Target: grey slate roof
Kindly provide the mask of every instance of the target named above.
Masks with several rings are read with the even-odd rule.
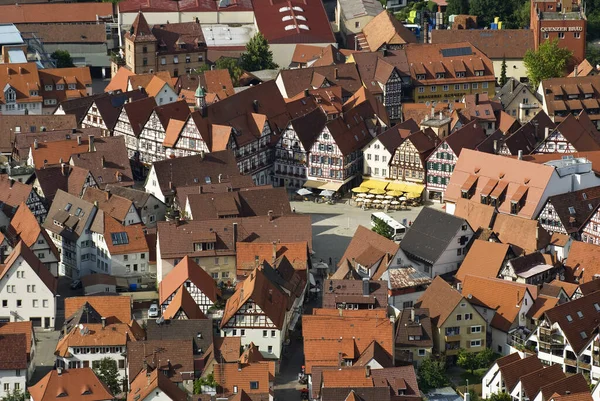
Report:
[[[380,2],[376,0],[338,0],[345,19],[348,20],[364,16],[377,16],[383,9]]]
[[[399,247],[408,254],[429,263],[434,264],[448,246],[463,224],[468,224],[465,220],[435,209],[426,206],[419,214],[407,232]]]

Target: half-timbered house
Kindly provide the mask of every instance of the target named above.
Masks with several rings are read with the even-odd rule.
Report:
[[[222,336],[240,336],[242,346],[247,346],[253,343],[267,357],[271,359],[280,359],[283,343],[286,337],[290,316],[286,313],[289,302],[289,297],[280,286],[270,280],[263,270],[262,265],[251,273],[238,287],[237,291],[228,299],[220,327]]]
[[[175,298],[178,297],[180,304],[184,298],[188,298],[184,294],[178,294],[183,290],[189,294],[198,306],[203,314],[208,314],[209,309],[213,307],[220,297],[220,291],[212,277],[202,268],[187,255],[161,280],[159,288],[160,302],[161,309],[164,313]],[[195,249],[212,245],[212,244],[207,242],[194,244]]]
[[[555,232],[568,235],[577,240],[600,245],[600,187],[593,187],[577,191],[570,192],[549,197],[538,217],[540,223],[548,232]]]
[[[300,117],[296,118],[291,121],[283,132],[275,147],[274,182],[274,186],[282,186],[294,188],[301,188],[307,180],[307,161],[308,153],[312,148],[315,138],[324,128],[327,121],[327,115],[319,108],[315,108],[314,110]]]
[[[439,138],[431,128],[415,132],[408,136],[396,150],[393,157],[390,162],[390,177],[392,180],[416,182],[421,183],[425,183],[426,167],[426,160],[440,142]]]
[[[140,161],[147,165],[151,164],[157,161],[164,160],[167,156],[164,144],[167,128],[171,119],[180,120],[184,120],[190,113],[189,108],[184,100],[183,100],[155,107],[145,124],[138,138],[138,148]]]
[[[444,139],[432,153],[427,158],[427,182],[426,186],[429,198],[441,200],[444,192],[452,174],[454,167],[463,148],[475,149],[479,143],[483,142],[486,138],[486,133],[484,129],[478,121],[472,121],[461,128]]]
[[[128,92],[112,93],[105,93],[94,99],[82,120],[81,124],[82,128],[91,127],[101,128],[103,136],[110,136],[114,129],[122,108],[125,103],[148,97],[144,90],[137,89]]]
[[[48,212],[40,197],[32,185],[22,183],[11,178],[6,174],[0,174],[0,202],[6,206],[11,207],[15,210],[23,201],[41,224],[44,221]]]
[[[545,138],[535,149],[532,153],[571,153],[585,151],[593,151],[600,150],[600,134],[589,118],[586,112],[583,111],[577,116],[569,114],[556,128],[553,132],[549,133]]]
[[[132,159],[139,159],[139,137],[151,114],[156,106],[155,98],[149,97],[125,104],[121,111],[116,123],[113,134],[115,136],[124,136],[129,158]]]
[[[190,114],[184,119],[180,119],[172,118],[169,120],[163,145],[166,149],[167,157],[182,157],[196,155],[202,152],[208,153],[225,149],[231,133],[231,128],[222,126],[211,126],[206,118],[203,118],[200,111],[195,111]],[[214,142],[213,140],[211,133],[214,133]]]

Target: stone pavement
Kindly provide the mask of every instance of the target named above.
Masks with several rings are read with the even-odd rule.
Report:
[[[50,371],[53,369],[56,358],[54,354],[59,337],[60,331],[49,331],[39,330],[35,329],[35,336],[36,340],[35,347],[35,352],[33,360],[35,366],[35,370],[28,385],[32,385],[36,383]]]
[[[371,209],[364,211],[358,207],[347,205],[348,199],[344,199],[333,205],[322,203],[316,203],[308,201],[292,201],[291,206],[299,213],[310,214],[312,218],[313,230],[313,261],[319,262],[320,259],[329,264],[329,258],[333,259],[332,263],[335,267],[346,249],[358,226],[362,225],[370,228],[370,221],[371,213],[382,210]],[[385,212],[392,217],[402,223],[403,219],[413,222],[423,207],[409,207],[408,210]],[[438,203],[432,203],[427,205],[441,210],[442,205]]]

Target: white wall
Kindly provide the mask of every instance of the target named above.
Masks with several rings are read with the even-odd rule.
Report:
[[[364,156],[363,161],[363,174],[367,175],[370,174],[372,178],[379,179],[386,179],[389,175],[389,168],[388,164],[392,157],[392,156],[388,151],[376,137],[363,149]],[[377,156],[378,161],[374,160]],[[369,168],[371,169],[369,174]]]
[[[464,250],[473,236],[473,232],[469,225],[465,222],[467,227],[466,230],[459,229],[457,233],[450,242],[445,250],[435,263],[432,269],[431,276],[432,278],[438,275],[451,272],[458,270],[458,264],[464,260],[466,253],[462,253],[459,257],[456,252],[460,247]],[[461,236],[465,236],[469,239],[462,245],[458,244],[458,240]]]
[[[149,25],[162,24],[178,22],[190,22],[195,21],[197,17],[201,24],[229,24],[233,23],[244,24],[254,24],[254,15],[253,11],[236,11],[218,12],[213,11],[209,12],[144,12],[144,16]],[[127,30],[133,23],[137,15],[137,11],[133,12],[119,13],[122,29]]]
[[[2,399],[17,388],[23,393],[25,392],[26,388],[26,377],[27,369],[20,370],[0,370],[0,399]],[[9,392],[4,391],[4,388],[7,383],[9,386]]]
[[[241,329],[236,329],[236,337],[240,337],[242,347],[247,346],[251,343],[258,347],[264,356],[268,356],[274,359],[279,359],[281,355],[282,341],[281,331],[276,329],[244,329],[245,331],[245,335],[241,336]],[[221,336],[233,336],[233,328],[225,328],[221,330]],[[272,354],[267,353],[269,345],[273,347]],[[267,336],[263,337],[263,330],[267,330]],[[275,330],[275,336],[270,335],[272,330]]]
[[[171,401],[173,400],[160,389],[161,388],[156,387],[151,393],[142,400],[139,401]]]
[[[42,327],[45,327],[45,317],[50,319],[50,328],[54,328],[54,322],[56,311],[54,294],[50,291],[39,277],[24,260],[20,255],[5,275],[5,279],[0,281],[0,316],[5,317],[10,317],[10,321],[28,321],[32,318],[42,318]],[[13,316],[10,312],[16,312],[20,317]],[[2,306],[5,299],[7,302],[7,307]],[[17,307],[17,301],[21,301],[21,306]],[[25,275],[21,278],[21,271]],[[34,308],[34,300],[36,303]]]
[[[96,285],[91,285],[84,288],[84,291],[85,295],[104,293],[116,293],[116,285],[104,284],[94,284]]]
[[[64,363],[63,367],[68,370],[69,368],[69,362],[79,362],[78,368],[82,368],[84,360],[89,362],[89,367],[92,368],[94,361],[99,361],[105,358],[110,358],[117,362],[117,368],[119,365],[119,361],[123,361],[125,367],[125,357],[120,355],[126,351],[126,345],[124,344],[119,346],[116,345],[108,348],[119,349],[119,352],[101,352],[92,354],[91,352],[85,353],[75,353],[74,347],[69,347],[69,352],[73,356],[69,358],[57,357],[57,363],[61,364]],[[126,376],[126,368],[118,368],[119,378],[121,380]],[[106,346],[102,347],[76,347],[80,349],[85,348],[90,349],[94,348],[103,350]]]
[[[524,64],[523,59],[505,59],[507,68],[506,71],[506,75],[508,78],[512,77],[520,81],[521,77],[527,78],[527,71]],[[492,62],[496,78],[499,82],[502,69],[502,59],[493,59]]]
[[[158,179],[153,165],[147,177],[145,185],[145,191],[155,196],[159,200],[165,204],[165,198],[160,188]]]

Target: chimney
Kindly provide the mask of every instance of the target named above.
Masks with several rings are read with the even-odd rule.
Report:
[[[68,175],[66,174],[67,164],[62,162],[61,160],[61,174],[64,176]]]
[[[12,188],[15,182],[15,180],[11,178],[9,181],[10,185],[10,188]]]
[[[272,265],[274,266],[277,256],[277,246],[276,241],[273,241],[272,244]]]
[[[88,153],[89,151],[90,153],[95,151],[94,136],[95,135],[89,135],[88,139],[89,143]]]
[[[371,375],[371,367],[368,365],[366,365],[365,368],[365,377],[369,378]]]
[[[36,149],[36,151],[39,147],[39,143],[37,138],[35,138],[34,141],[34,149]]]
[[[523,150],[518,150],[518,158],[519,160],[523,160]]]
[[[62,375],[62,367],[57,367],[57,375],[60,375],[58,376]]]
[[[269,221],[272,221],[273,219],[273,210],[269,210],[268,213]]]
[[[415,321],[415,312],[414,308],[411,308],[410,313],[410,321],[413,322]]]
[[[200,152],[201,160],[204,160],[205,156],[205,152],[203,151]]]
[[[470,394],[467,390],[464,395],[464,401],[470,401]]]
[[[105,158],[103,154],[101,157],[101,165],[103,169],[105,166]]]
[[[514,84],[515,83],[514,79],[510,79],[509,81],[510,85],[510,90],[511,94],[513,92],[515,87]]]
[[[579,66],[575,65],[573,73],[574,77],[577,77],[578,75],[578,67]]]
[[[238,365],[238,371],[241,371],[242,369],[242,365],[239,361],[237,365]]]
[[[236,251],[236,246],[238,235],[238,225],[235,221],[233,224],[233,250]]]
[[[338,367],[341,368],[342,366],[342,352],[338,352]]]
[[[433,106],[431,109],[431,118],[434,118],[435,116],[435,109]]]
[[[549,137],[550,133],[550,129],[549,127],[545,127],[545,134],[544,138],[547,139]]]
[[[369,296],[370,291],[369,290],[369,278],[363,278],[362,286],[362,290],[363,296]]]
[[[337,80],[338,80],[338,76],[339,76],[338,72],[338,68],[335,68],[334,71],[334,79]]]
[[[309,89],[305,89],[304,92],[304,97],[308,97],[309,95]]]
[[[103,330],[106,326],[106,319],[105,317],[101,317],[101,324]]]
[[[255,99],[254,101],[253,99],[253,107],[254,113],[258,113],[259,105],[259,101]]]
[[[77,135],[77,144],[80,145],[82,144],[82,140],[81,135]]]

